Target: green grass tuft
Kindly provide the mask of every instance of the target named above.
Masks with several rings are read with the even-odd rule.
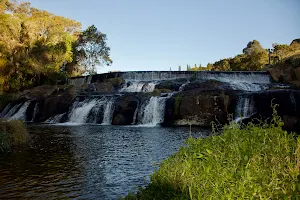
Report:
[[[145,188],[140,188],[138,194],[130,194],[124,199],[235,199],[297,199],[300,194],[300,139],[295,139],[293,135],[288,133],[282,129],[283,123],[277,115],[275,110],[272,124],[262,123],[258,125],[250,123],[242,129],[239,125],[233,123],[224,127],[221,135],[216,135],[205,138],[191,138],[186,142],[186,146],[180,148],[179,152],[165,160],[161,165],[158,171],[155,171],[151,178],[151,183]]]
[[[6,151],[13,147],[27,143],[29,139],[29,134],[23,122],[19,120],[5,121],[1,120],[0,123],[0,152]]]

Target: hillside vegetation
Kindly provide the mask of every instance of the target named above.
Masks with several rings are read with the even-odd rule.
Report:
[[[97,30],[96,26],[91,26],[84,30],[81,29],[81,24],[74,20],[52,14],[48,12],[31,7],[29,2],[18,3],[17,1],[9,0],[0,0],[0,93],[4,91],[14,92],[43,84],[56,84],[63,81],[69,76],[79,75],[86,71],[95,72],[95,66],[103,64],[110,65],[112,61],[109,56],[110,50],[106,43],[106,35]]]
[[[204,70],[213,71],[251,71],[264,70],[266,66],[271,65],[280,65],[288,63],[288,64],[299,65],[300,63],[300,39],[294,39],[290,45],[284,44],[273,44],[273,49],[264,49],[261,45],[257,40],[250,41],[244,49],[242,54],[236,55],[235,57],[222,59],[214,63],[210,63],[206,66],[196,65],[196,64],[192,67],[189,65],[187,65],[187,70],[196,71],[206,71]],[[181,66],[178,67],[181,69]]]

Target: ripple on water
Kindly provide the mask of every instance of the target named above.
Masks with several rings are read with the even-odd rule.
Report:
[[[72,198],[95,199],[115,199],[120,196],[124,196],[129,192],[133,192],[137,191],[137,186],[145,186],[149,181],[149,176],[158,166],[153,163],[158,163],[168,156],[174,153],[184,142],[188,137],[189,128],[133,127],[99,126],[84,125],[72,126],[30,125],[29,128],[32,138],[31,147],[12,154],[0,156],[0,199],[68,199]],[[204,130],[195,130],[195,135],[199,135],[199,132],[208,132]]]

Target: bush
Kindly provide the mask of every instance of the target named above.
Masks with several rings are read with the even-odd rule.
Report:
[[[242,129],[240,125],[233,123],[224,127],[222,134],[204,138],[193,139],[193,138],[188,139],[185,147],[181,147],[179,151],[174,155],[170,157],[162,163],[158,171],[155,171],[151,178],[151,183],[145,188],[140,188],[136,195],[129,194],[125,199],[297,199],[300,194],[300,178],[299,174],[300,166],[300,139],[295,139],[292,134],[288,134],[282,130],[282,122],[275,112],[273,119],[272,124],[261,123],[260,125],[249,124]]]
[[[26,128],[25,127],[23,122],[19,120],[13,120],[11,121],[0,121],[0,153],[2,150],[2,152],[7,150],[11,148],[11,147],[15,147],[22,144],[26,143],[29,139],[29,135]]]
[[[153,97],[154,96],[160,96],[162,92],[163,93],[171,93],[172,91],[168,89],[153,89],[155,90],[151,93]]]

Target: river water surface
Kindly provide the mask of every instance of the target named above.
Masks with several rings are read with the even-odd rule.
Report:
[[[149,182],[151,175],[161,161],[178,150],[184,143],[189,136],[189,128],[183,128],[141,127],[103,126],[83,125],[77,126],[28,125],[31,137],[31,143],[29,147],[17,152],[4,155],[0,155],[0,199],[112,199],[117,199],[118,197],[125,196],[130,192],[137,192],[137,186],[146,186]],[[198,129],[191,133],[194,137],[198,137],[208,132],[203,130]]]

